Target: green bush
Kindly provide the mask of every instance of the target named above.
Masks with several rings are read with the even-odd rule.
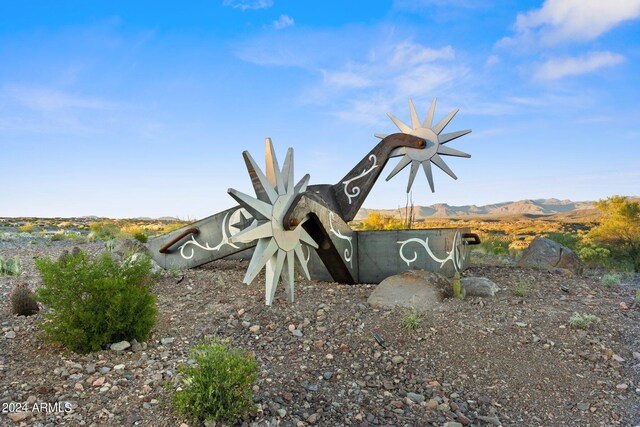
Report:
[[[569,325],[574,328],[582,329],[586,329],[590,327],[594,322],[599,322],[601,319],[596,316],[591,314],[581,314],[576,312],[570,317],[569,321]]]
[[[76,254],[57,261],[46,259],[37,259],[35,264],[42,277],[43,285],[37,292],[37,300],[50,310],[45,316],[49,320],[41,326],[50,340],[61,343],[76,352],[83,353],[100,350],[105,344],[127,340],[145,341],[155,323],[157,315],[156,298],[151,292],[152,283],[150,274],[151,260],[142,256],[137,262],[128,262],[121,265],[107,253],[93,260],[85,252],[80,251]]]
[[[253,357],[243,350],[231,348],[223,343],[215,342],[208,344],[201,344],[192,348],[191,357],[196,362],[192,365],[181,366],[177,369],[183,374],[184,387],[174,392],[173,399],[177,412],[186,417],[196,425],[200,425],[204,422],[219,421],[230,424],[237,422],[253,408],[253,391],[250,385],[257,380],[260,369],[258,364]]]
[[[622,277],[620,274],[606,274],[602,277],[601,281],[602,285],[607,286],[611,286],[620,284]]]
[[[89,226],[93,233],[94,238],[97,239],[106,241],[118,238],[120,234],[120,229],[116,224],[104,221],[100,221],[96,222],[92,222]]]
[[[148,236],[146,233],[142,232],[138,232],[133,234],[133,238],[138,241],[142,243],[147,243],[148,241]]]
[[[530,287],[529,283],[525,281],[521,281],[514,287],[512,291],[513,295],[520,297],[525,297],[529,294],[530,288]]]
[[[419,313],[415,307],[409,309],[404,309],[402,313],[401,324],[403,328],[409,331],[417,330],[420,326],[423,320],[423,316]]]

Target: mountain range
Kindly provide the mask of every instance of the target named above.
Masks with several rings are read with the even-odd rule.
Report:
[[[595,211],[594,202],[590,201],[575,201],[552,199],[543,199],[512,201],[480,206],[474,205],[451,206],[443,203],[426,206],[414,206],[414,213],[415,219],[434,218],[445,218],[479,216],[507,216],[522,215],[531,217],[578,213],[585,214]],[[360,220],[366,218],[369,213],[378,213],[388,216],[398,217],[404,214],[404,207],[397,209],[368,209],[364,208],[359,211],[355,219]]]

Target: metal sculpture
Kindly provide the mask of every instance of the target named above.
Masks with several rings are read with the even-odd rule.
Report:
[[[346,222],[353,220],[389,159],[393,157],[403,156],[386,180],[389,180],[410,163],[411,167],[407,192],[411,189],[418,167],[423,166],[432,191],[434,187],[430,164],[434,164],[455,179],[455,175],[441,159],[439,154],[463,157],[471,155],[443,146],[448,142],[472,131],[468,130],[441,135],[442,131],[456,114],[456,109],[432,128],[436,100],[434,98],[424,123],[419,122],[413,103],[409,99],[412,121],[412,128],[388,113],[402,133],[376,136],[382,139],[359,163],[336,184],[309,185],[308,173],[295,185],[293,149],[289,147],[282,169],[280,169],[272,142],[266,138],[266,165],[264,173],[248,152],[242,152],[255,192],[254,197],[229,188],[228,193],[241,205],[216,214],[183,228],[151,240],[149,245],[156,261],[165,268],[190,268],[240,253],[251,252],[251,260],[243,281],[248,284],[253,282],[261,271],[265,270],[265,303],[271,306],[279,281],[284,279],[287,298],[294,302],[295,264],[299,266],[307,278],[345,283],[377,283],[390,275],[413,268],[427,269],[450,275],[467,267],[468,245],[480,243],[478,237],[467,229],[429,230],[355,231]]]

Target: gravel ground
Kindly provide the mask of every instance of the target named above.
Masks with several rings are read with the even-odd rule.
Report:
[[[401,328],[401,309],[372,309],[366,302],[375,285],[343,285],[334,283],[297,281],[297,302],[291,305],[280,293],[271,308],[264,306],[263,277],[249,287],[241,283],[248,263],[240,261],[218,261],[176,276],[165,273],[153,291],[158,295],[159,321],[149,341],[123,351],[107,350],[83,356],[43,341],[38,331],[42,316],[18,317],[10,314],[7,295],[16,278],[0,277],[0,425],[53,426],[61,425],[114,426],[180,426],[184,421],[173,413],[169,394],[179,381],[176,366],[187,362],[189,347],[210,338],[228,339],[234,345],[254,353],[263,370],[254,388],[256,410],[244,423],[251,426],[336,426],[340,425],[437,426],[640,426],[640,308],[632,304],[637,278],[622,286],[603,287],[597,279],[509,267],[481,266],[466,270],[465,276],[485,276],[503,289],[492,299],[447,300],[426,315],[419,329],[410,332]],[[0,257],[20,256],[26,270],[21,280],[37,285],[39,281],[33,267],[34,256],[57,257],[71,242],[27,243],[0,241]],[[574,312],[595,314],[602,320],[586,331],[571,328],[567,321]],[[512,289],[522,282],[530,284],[528,296],[514,297]],[[90,254],[101,251],[100,243],[81,244]],[[384,348],[374,340],[374,332],[384,338]]]

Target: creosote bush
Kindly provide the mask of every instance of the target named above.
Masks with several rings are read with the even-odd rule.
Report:
[[[42,328],[49,339],[61,343],[75,352],[84,353],[100,350],[105,344],[126,340],[145,341],[155,323],[157,315],[156,298],[151,292],[152,282],[150,273],[152,260],[142,256],[138,261],[119,264],[108,252],[95,259],[90,259],[88,255],[80,250],[59,260],[37,259],[35,264],[42,277],[43,285],[37,292],[37,300],[50,310],[44,316],[50,321],[43,323]]]
[[[204,422],[220,422],[232,424],[244,417],[253,407],[253,391],[251,386],[258,378],[260,368],[255,359],[244,350],[233,348],[224,343],[214,342],[197,345],[191,349],[191,358],[196,362],[192,365],[182,366],[177,368],[183,375],[183,387],[173,393],[173,399],[176,411],[190,420],[193,425],[200,425]]]

